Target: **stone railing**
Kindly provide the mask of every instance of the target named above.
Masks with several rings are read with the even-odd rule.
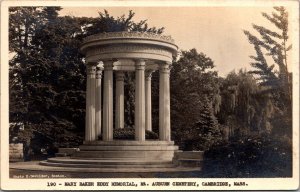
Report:
[[[24,161],[23,158],[23,144],[21,143],[17,143],[19,144],[9,144],[9,161],[12,162],[20,161]]]
[[[171,36],[167,36],[154,33],[146,32],[129,32],[123,31],[121,32],[115,32],[101,33],[89,36],[85,38],[84,37],[83,43],[86,43],[91,41],[100,40],[113,39],[124,38],[143,39],[156,40],[168,42],[174,44],[174,39],[171,38]]]

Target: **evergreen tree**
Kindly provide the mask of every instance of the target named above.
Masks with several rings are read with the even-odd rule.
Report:
[[[218,122],[214,114],[212,104],[207,97],[204,97],[203,104],[202,102],[201,112],[199,115],[198,120],[192,128],[190,132],[188,140],[186,141],[186,145],[190,145],[187,147],[192,147],[192,150],[205,150],[209,149],[210,146],[217,143],[222,140],[222,136]]]
[[[250,43],[253,44],[256,51],[256,56],[250,56],[254,61],[250,64],[257,69],[250,72],[260,77],[259,78],[260,85],[265,86],[265,93],[269,95],[274,105],[275,114],[277,114],[277,117],[270,117],[274,128],[273,134],[286,134],[291,136],[292,130],[292,86],[291,75],[288,71],[288,52],[292,49],[292,45],[288,44],[289,37],[288,34],[288,13],[285,7],[274,7],[275,12],[270,15],[266,13],[262,13],[263,17],[270,21],[276,29],[275,31],[268,29],[265,27],[253,24],[253,28],[260,34],[259,38],[248,31],[244,31],[245,35],[247,36]],[[286,128],[279,128],[276,119],[282,119],[285,123],[280,125]],[[273,64],[268,63],[267,57],[272,57]],[[276,65],[279,71],[274,70]]]
[[[262,13],[263,16],[273,24],[277,28],[279,32],[270,30],[262,26],[257,25],[253,23],[253,28],[261,35],[261,39],[247,31],[244,31],[250,43],[253,44],[256,51],[257,56],[249,56],[255,61],[250,64],[257,69],[251,72],[260,76],[260,80],[262,80],[262,84],[272,86],[277,86],[282,85],[284,86],[289,85],[288,63],[287,60],[287,52],[291,50],[292,46],[287,44],[288,40],[288,13],[284,7],[274,7],[276,12],[273,12],[271,17],[268,13]],[[269,65],[267,63],[263,49],[267,51],[266,56],[271,56],[275,64]],[[278,75],[274,70],[275,65],[277,65],[279,69]]]

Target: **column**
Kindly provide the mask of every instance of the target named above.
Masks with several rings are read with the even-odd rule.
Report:
[[[113,140],[113,61],[111,60],[107,60],[109,61],[104,61],[104,85],[103,104],[103,132],[102,137],[103,141],[109,141]]]
[[[141,141],[145,141],[145,81],[144,76],[145,76],[144,72],[145,68],[145,61],[143,60],[137,60],[135,63],[135,68],[136,66],[135,73],[135,140]]]
[[[145,129],[151,131],[152,131],[152,110],[151,93],[151,84],[152,70],[147,70],[145,73]]]
[[[115,119],[115,128],[124,128],[124,74],[122,71],[118,71],[117,73],[116,71],[116,102]]]
[[[169,65],[168,63],[164,63],[160,65],[160,69],[159,86],[159,139],[165,141],[169,141],[171,140],[170,127],[170,95],[169,76],[170,72]]]
[[[87,71],[86,91],[86,114],[85,137],[85,141],[92,141],[96,140],[95,129],[95,78],[96,66],[91,63],[88,63],[86,67]]]
[[[102,68],[97,68],[96,73],[96,85],[95,92],[96,90],[96,95],[95,106],[96,104],[95,111],[95,130],[96,140],[100,136],[102,131],[101,130],[101,116],[102,114],[101,109],[102,111],[101,104],[101,84],[102,72]]]

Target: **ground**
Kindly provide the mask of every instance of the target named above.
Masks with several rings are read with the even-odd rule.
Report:
[[[31,162],[10,163],[10,178],[31,178],[29,179],[37,178],[186,178],[201,177],[200,171],[194,169],[186,168],[178,169],[178,171],[157,169],[157,171],[143,170],[136,170],[135,172],[131,171],[125,170],[127,172],[106,172],[102,168],[102,170],[98,172],[94,169],[87,172],[85,171],[75,169],[67,171],[61,170],[64,168],[52,167],[42,166],[38,165],[38,161],[29,161]]]

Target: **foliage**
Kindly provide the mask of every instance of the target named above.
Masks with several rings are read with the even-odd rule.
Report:
[[[88,35],[100,32],[106,32],[122,30],[144,31],[148,31],[156,33],[163,33],[163,28],[149,28],[146,21],[134,22],[133,19],[134,14],[131,10],[128,16],[123,16],[115,18],[109,15],[107,11],[104,13],[99,13],[99,18],[95,18],[58,17],[58,11],[62,9],[58,7],[11,7],[10,10],[10,51],[13,57],[10,61],[10,142],[24,142],[27,151],[30,151],[36,141],[40,141],[40,146],[34,151],[38,151],[42,148],[54,147],[66,147],[79,145],[83,140],[85,108],[85,90],[86,78],[84,60],[78,49],[83,38]],[[126,87],[126,93],[125,97],[128,102],[125,112],[128,119],[125,120],[126,125],[131,126],[134,112],[133,98],[134,90],[132,74],[126,76],[125,82],[130,85]]]
[[[134,140],[135,138],[135,129],[131,128],[118,128],[113,130],[113,139],[120,140]],[[158,134],[154,132],[147,130],[145,132],[145,138],[147,139],[154,140],[158,139]],[[99,139],[102,139],[102,135],[101,136],[100,134]]]
[[[90,26],[88,26],[86,31],[88,35],[92,35],[97,33],[110,32],[127,31],[131,31],[150,32],[159,34],[163,33],[164,28],[149,27],[147,23],[147,20],[142,20],[138,22],[134,22],[133,19],[135,14],[134,12],[130,10],[127,16],[123,15],[116,18],[115,18],[109,14],[107,10],[104,10],[104,13],[100,12],[99,13],[99,18],[92,21]]]
[[[188,51],[182,51],[179,59],[172,64],[170,81],[171,85],[171,115],[172,129],[175,142],[182,148],[185,148],[184,143],[191,139],[189,136],[196,124],[200,119],[203,112],[205,103],[205,98],[214,105],[212,107],[213,112],[218,111],[220,103],[219,86],[219,82],[217,72],[213,71],[214,65],[213,61],[203,53],[198,53],[195,48]]]
[[[274,33],[263,27],[253,25],[254,28],[261,32],[262,40],[245,31],[250,41],[255,47],[257,55],[253,66],[259,70],[253,74],[260,76],[259,85],[252,75],[244,71],[232,72],[225,78],[220,78],[214,68],[214,61],[203,53],[198,53],[196,49],[181,52],[180,58],[172,63],[170,76],[172,140],[182,149],[189,150],[208,150],[206,154],[207,159],[205,168],[208,175],[214,163],[218,165],[221,172],[209,176],[226,176],[230,177],[239,176],[290,176],[291,143],[275,135],[291,135],[291,101],[282,82],[291,80],[287,72],[285,56],[290,47],[285,48],[285,44],[275,43],[271,38],[276,38],[286,43],[287,37],[287,24],[283,25],[282,34]],[[106,11],[99,13],[99,18],[58,17],[59,7],[10,7],[10,41],[9,48],[13,57],[10,61],[10,96],[10,142],[23,142],[25,147],[25,156],[31,153],[40,153],[42,148],[47,150],[53,155],[57,147],[74,147],[83,141],[85,105],[85,85],[86,74],[83,56],[77,50],[84,37],[88,35],[102,32],[125,31],[146,31],[161,34],[164,28],[149,28],[146,21],[133,22],[134,13],[130,11],[127,16],[113,17]],[[114,139],[134,139],[134,73],[126,73],[125,78],[125,129],[114,129]],[[146,131],[146,139],[158,139],[157,131],[159,112],[159,72],[155,71],[152,76],[152,104],[153,132]],[[264,51],[273,57],[275,64],[281,66],[279,75],[266,61]],[[227,128],[232,140],[226,143],[219,144],[221,139],[225,134]],[[266,135],[251,137],[245,137],[254,131],[263,134],[271,132],[274,136]],[[277,26],[275,19],[265,13],[265,17]],[[275,8],[281,13],[280,17],[285,18],[285,10],[281,8]],[[259,167],[261,171],[252,171],[250,165]],[[237,140],[232,137],[243,137]],[[282,19],[281,24],[286,21]]]
[[[134,116],[135,104],[134,106],[135,98],[135,91],[134,93],[135,88],[134,77],[134,73],[125,73],[124,80],[124,104],[125,108],[124,111],[124,119],[125,127],[132,128],[134,127]]]
[[[270,15],[266,13],[262,13],[263,16],[274,25],[275,31],[259,25],[253,24],[253,28],[259,33],[260,37],[254,35],[248,31],[244,31],[245,35],[247,36],[250,43],[253,44],[256,52],[256,56],[249,56],[253,61],[251,64],[256,70],[250,72],[257,76],[261,86],[263,86],[264,94],[267,94],[270,98],[267,102],[271,103],[274,107],[274,115],[277,114],[276,117],[271,115],[269,118],[272,125],[274,134],[286,134],[291,136],[292,128],[291,120],[292,116],[292,77],[288,70],[288,65],[287,54],[293,46],[288,44],[289,37],[288,36],[288,13],[285,7],[274,7],[275,12]],[[282,120],[282,126],[278,126],[278,122],[275,123],[278,118]],[[274,63],[272,64],[265,58],[270,57]],[[280,70],[278,71],[275,70],[275,65]],[[283,127],[287,130],[282,130]]]
[[[203,173],[205,177],[281,177],[292,177],[292,141],[287,137],[275,137],[269,134],[260,134],[258,135],[249,135],[245,137],[237,137],[228,142],[224,142],[214,146],[204,153]]]
[[[271,17],[268,13],[262,13],[263,16],[272,23],[276,27],[279,32],[270,30],[262,26],[257,25],[253,23],[253,28],[261,35],[261,39],[253,35],[248,31],[244,31],[250,43],[253,44],[256,51],[257,56],[249,56],[255,61],[250,64],[254,67],[258,69],[251,73],[258,74],[263,85],[274,86],[278,86],[283,84],[284,86],[288,85],[288,80],[289,76],[288,72],[287,53],[292,47],[292,45],[287,45],[288,37],[288,13],[284,7],[274,7],[276,12],[273,12]],[[268,65],[263,52],[262,49],[264,49],[267,51],[266,55],[272,57],[274,64]],[[279,69],[279,75],[274,70],[275,64],[277,65]]]
[[[15,82],[11,84],[11,94],[10,117],[12,122],[20,122],[24,124],[24,130],[32,129],[32,137],[42,137],[42,146],[46,143],[56,142],[63,143],[76,133],[76,125],[80,126],[80,117],[84,112],[82,103],[84,102],[84,76],[80,75],[77,71],[83,72],[84,68],[80,65],[81,61],[81,57],[78,52],[78,47],[81,39],[75,39],[75,34],[81,31],[80,26],[70,17],[57,18],[57,12],[60,8],[53,7],[39,8],[27,8],[17,8],[16,14],[10,14],[11,18],[18,18],[18,11],[27,12],[33,11],[32,15],[27,16],[32,18],[32,26],[26,35],[26,17],[24,25],[19,26],[20,30],[24,28],[25,32],[17,31],[20,36],[21,41],[17,41],[14,36],[11,36],[10,43],[12,50],[15,54],[14,58],[10,61],[11,66],[10,73],[12,77],[11,80]],[[39,26],[35,20],[41,20]],[[19,106],[24,106],[21,112]],[[35,18],[35,11],[39,16]],[[18,99],[13,94],[19,95]],[[14,23],[12,22],[11,31]],[[23,130],[18,133],[22,134]]]
[[[217,116],[220,122],[228,127],[230,136],[237,135],[244,135],[253,132],[270,132],[271,128],[271,118],[274,114],[276,110],[275,106],[272,102],[271,93],[266,92],[265,88],[258,85],[252,74],[247,73],[246,71],[240,70],[238,73],[232,72],[228,74],[226,78],[222,80],[221,87],[220,86],[222,100],[221,109]]]
[[[218,122],[213,112],[212,103],[207,100],[209,99],[205,98],[203,102],[203,104],[201,112],[199,115],[198,120],[195,124],[190,130],[185,130],[188,132],[186,133],[187,137],[185,141],[184,139],[185,147],[184,145],[184,150],[199,150],[201,151],[209,149],[211,145],[215,144],[221,141],[222,140],[222,136],[221,131],[220,131]]]

